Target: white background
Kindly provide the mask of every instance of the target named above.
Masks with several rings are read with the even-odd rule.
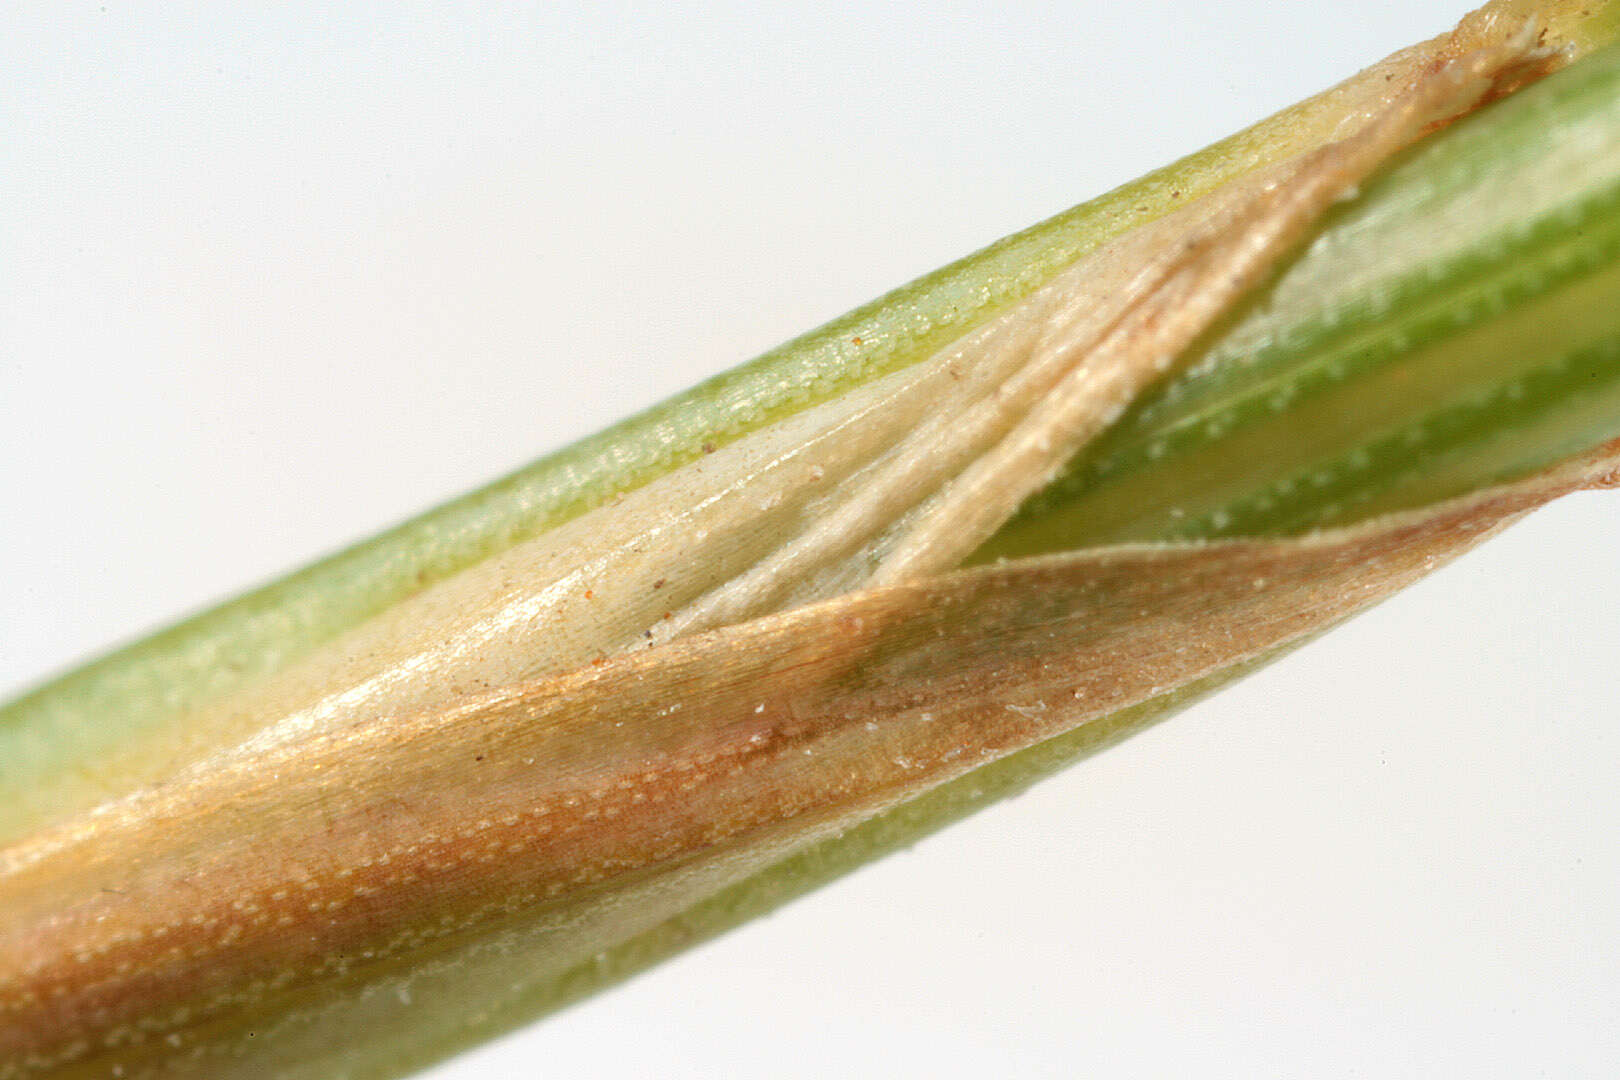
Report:
[[[529,12],[425,5],[205,6],[47,3],[0,14],[0,688],[4,693],[496,476],[976,247],[1187,152],[1449,24],[1460,11],[1449,2],[881,4],[548,4]],[[1567,501],[1280,666],[1037,789],[552,1020],[442,1067],[437,1079],[549,1076],[1612,1076],[1620,1062],[1620,804],[1615,799],[1620,497],[1585,495]]]

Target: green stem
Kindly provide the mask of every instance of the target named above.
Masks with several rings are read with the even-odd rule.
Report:
[[[1609,48],[1420,145],[1329,221],[1316,243],[1200,346],[1182,373],[1143,400],[979,553],[980,560],[1123,542],[1282,535],[1439,500],[1542,467],[1620,432],[1620,50]],[[200,706],[279,671],[406,597],[674,469],[701,453],[931,354],[1126,228],[1321,136],[1295,112],[1265,139],[1249,133],[998,244],[604,433],[370,541],[42,687],[0,711],[0,843],[115,785],[84,772],[118,773],[119,754],[157,729],[183,727]],[[367,1062],[368,1075],[384,1075],[570,999],[887,852],[1154,720],[1250,669],[1242,663],[979,768],[698,900],[675,916],[624,938],[475,1027],[416,1039],[420,1016],[392,1011],[405,1050]]]
[[[1144,402],[982,552],[984,558],[1106,542],[1289,531],[1455,494],[1558,457],[1612,430],[1615,361],[1603,343],[1616,331],[1612,265],[1617,237],[1615,176],[1620,68],[1612,51],[1587,60],[1430,141],[1348,207],[1259,304],[1213,339],[1184,375]],[[0,843],[107,785],[122,752],[217,700],[278,672],[405,598],[750,431],[922,358],[1041,285],[1060,269],[1122,231],[1307,142],[1332,119],[1309,102],[1179,163],[991,246],[626,422],[359,545],[76,670],[0,708]],[[1371,267],[1344,257],[1347,251],[1379,253]],[[1572,151],[1584,155],[1581,169],[1559,165]],[[1596,19],[1585,27],[1601,39],[1609,24]],[[1449,238],[1433,251],[1423,238]]]

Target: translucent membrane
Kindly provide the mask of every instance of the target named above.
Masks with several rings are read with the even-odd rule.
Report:
[[[1087,448],[1057,483],[1035,498],[979,555],[980,559],[1118,542],[1287,534],[1434,501],[1535,469],[1615,433],[1620,412],[1620,56],[1610,52],[1554,76],[1532,90],[1492,106],[1416,150],[1369,187],[1278,280],[1207,342],[1181,375],[1142,398],[1118,426]]]

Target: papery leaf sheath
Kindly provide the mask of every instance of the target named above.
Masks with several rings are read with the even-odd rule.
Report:
[[[107,1055],[74,1053],[87,1037],[109,1046],[124,1075],[391,1075],[556,1002],[576,968],[612,970],[614,954],[711,896],[905,801],[1042,743],[1269,656],[1379,601],[1551,498],[1579,488],[1620,484],[1620,440],[1558,468],[1448,503],[1302,539],[1106,549],[1007,563],[854,594],[476,699],[454,710],[386,718],[168,787],[55,844],[0,883],[8,925],[0,944],[1,1077],[104,1075]],[[352,1031],[365,1031],[363,1046],[343,1047]]]
[[[1544,22],[1545,38],[1574,60],[1612,40],[1620,26],[1620,4],[1496,2],[1467,18],[1458,30],[1400,52],[1327,91],[1168,167],[999,242],[628,421],[374,538],[64,675],[0,708],[0,840],[167,774],[174,760],[221,739],[203,729],[203,710],[284,670],[333,639],[426,589],[672,470],[731,440],[917,362],[1034,291],[1097,246],[1257,168],[1287,159],[1341,132],[1399,93],[1424,66],[1501,36],[1533,14]]]

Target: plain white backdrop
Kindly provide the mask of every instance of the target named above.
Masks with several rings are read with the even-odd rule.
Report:
[[[0,20],[0,568],[0,696],[520,465],[968,251],[1207,143],[1455,20],[1453,2],[1069,3],[535,6],[10,4]],[[439,1068],[434,1080],[531,1077],[1612,1076],[1620,1065],[1620,878],[1615,719],[1620,713],[1620,495],[1570,498],[1279,666],[1034,790],[598,998]]]

